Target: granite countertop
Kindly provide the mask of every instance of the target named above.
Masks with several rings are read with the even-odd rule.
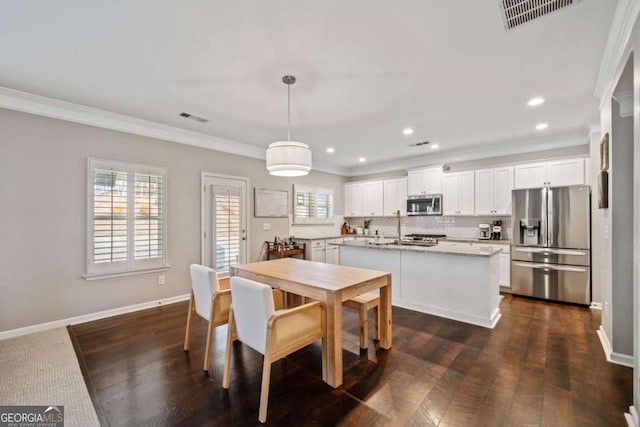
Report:
[[[353,246],[369,248],[376,250],[397,250],[419,252],[441,253],[450,254],[472,256],[491,256],[502,251],[499,249],[495,249],[492,247],[487,248],[474,246],[463,246],[449,247],[445,246],[441,247],[439,245],[431,246],[421,246],[401,245],[390,243],[384,243],[379,245],[372,242],[358,241],[349,241],[351,242],[335,243],[329,243],[332,244],[342,246]]]
[[[460,237],[447,237],[440,240],[452,242],[466,242],[475,243],[494,244],[511,245],[512,241],[508,239],[500,239],[498,240],[488,239],[468,238]]]
[[[366,239],[375,238],[375,235],[365,235],[351,234],[341,235],[335,234],[337,235],[322,235],[300,236],[295,236],[294,239],[301,240],[320,240],[331,239],[352,238],[350,237]]]

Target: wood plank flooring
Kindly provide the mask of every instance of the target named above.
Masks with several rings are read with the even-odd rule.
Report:
[[[381,350],[371,339],[368,351],[359,353],[357,312],[344,309],[344,385],[336,391],[321,381],[320,345],[313,344],[273,365],[267,424],[293,426],[626,426],[623,415],[632,403],[632,369],[607,363],[595,331],[600,326],[600,312],[581,307],[546,302],[507,295],[501,306],[503,316],[495,329],[491,330],[394,307],[393,348],[389,351]],[[69,327],[96,410],[103,425],[233,426],[256,425],[259,400],[262,356],[246,346],[235,343],[230,389],[224,392],[221,385],[227,326],[218,327],[214,334],[211,369],[208,375],[202,371],[206,322],[197,316],[194,322],[191,350],[185,353],[182,348],[188,303],[180,303]]]

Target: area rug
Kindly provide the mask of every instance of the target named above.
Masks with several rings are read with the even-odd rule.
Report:
[[[31,405],[64,406],[64,427],[77,426],[81,427],[100,426],[99,421],[86,386],[68,332],[64,327],[0,341],[0,405]]]

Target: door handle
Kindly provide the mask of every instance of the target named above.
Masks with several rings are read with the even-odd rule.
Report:
[[[519,267],[529,268],[534,269],[539,269],[559,271],[576,272],[580,272],[582,273],[587,272],[587,269],[578,267],[568,266],[553,265],[549,264],[535,263],[526,263],[516,262],[515,265]]]
[[[562,250],[547,248],[514,248],[514,252],[533,253],[541,253],[547,255],[564,255],[585,256],[587,253],[583,251],[571,250]]]

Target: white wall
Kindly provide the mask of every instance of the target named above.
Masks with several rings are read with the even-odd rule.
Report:
[[[263,161],[160,140],[2,109],[0,109],[0,293],[0,332],[13,329],[189,293],[190,284],[188,265],[200,262],[200,187],[201,171],[249,177],[251,196],[254,186],[291,191],[293,179],[269,176]],[[168,252],[170,267],[166,274],[166,286],[157,286],[157,274],[146,274],[87,282],[82,277],[86,268],[86,173],[88,157],[94,157],[163,166],[168,168]],[[272,240],[274,235],[286,236],[289,231],[289,219],[253,218],[253,197],[251,197],[249,235],[251,261],[259,258],[264,240]],[[296,183],[334,188],[337,213],[342,212],[342,185],[344,177],[313,171],[307,177],[295,178]],[[263,222],[271,223],[271,231],[262,231]]]

